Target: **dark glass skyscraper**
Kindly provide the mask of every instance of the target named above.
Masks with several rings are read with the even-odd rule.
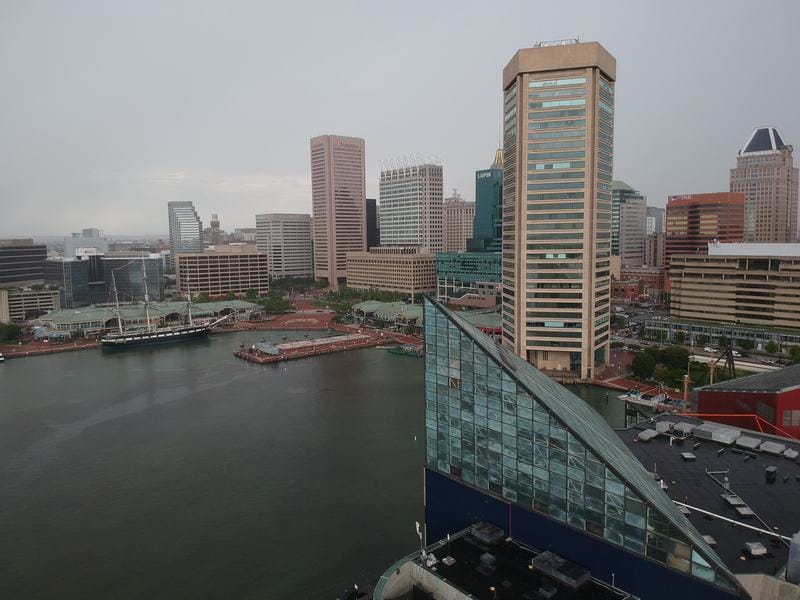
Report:
[[[473,238],[468,241],[468,251],[473,252],[500,252],[502,239],[502,197],[503,175],[503,157],[502,150],[498,150],[495,157],[495,161],[489,169],[480,170],[476,172],[475,187],[475,213]]]
[[[366,222],[367,244],[367,249],[379,246],[380,244],[380,240],[378,220],[378,211],[376,199],[366,198]]]

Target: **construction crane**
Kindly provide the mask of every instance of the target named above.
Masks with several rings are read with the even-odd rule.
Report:
[[[709,362],[709,385],[714,383],[716,366],[724,357],[725,359],[724,369],[728,372],[730,380],[731,379],[735,378],[735,365],[732,345],[728,344],[722,354],[714,360]]]

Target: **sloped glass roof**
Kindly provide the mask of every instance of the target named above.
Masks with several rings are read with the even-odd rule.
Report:
[[[463,319],[433,299],[426,297],[426,304],[433,307],[464,334],[492,361],[556,419],[590,452],[595,454],[615,476],[654,510],[674,528],[687,538],[694,552],[701,557],[698,562],[706,561],[717,574],[716,583],[728,589],[734,589],[747,598],[747,593],[717,554],[710,547],[700,534],[689,522],[602,417],[581,399],[509,350],[495,343]],[[434,328],[432,315],[426,309],[426,345],[429,327]]]

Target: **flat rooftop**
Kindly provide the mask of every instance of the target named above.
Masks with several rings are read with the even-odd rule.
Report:
[[[478,600],[493,600],[498,597],[507,600],[527,600],[545,597],[538,593],[540,589],[556,590],[555,598],[562,600],[612,600],[629,598],[628,594],[590,578],[576,589],[531,566],[531,562],[539,553],[513,540],[505,539],[488,546],[468,532],[451,539],[450,543],[445,542],[433,552],[439,561],[430,568],[424,567],[463,592]],[[440,561],[449,554],[456,562],[450,567]],[[481,559],[487,553],[493,557],[493,564],[489,565]],[[422,566],[422,558],[416,558],[415,563]],[[493,586],[497,591],[497,596],[490,590]]]
[[[765,392],[774,393],[785,392],[793,389],[800,388],[800,363],[781,369],[753,375],[705,386],[699,389],[706,391]]]
[[[654,472],[668,488],[664,491],[673,501],[689,506],[682,511],[701,535],[713,537],[712,547],[733,573],[775,575],[787,562],[789,545],[768,532],[789,538],[800,529],[800,463],[800,441],[736,428],[717,423],[704,427],[708,432],[716,427],[722,442],[702,437],[710,434],[692,431],[685,439],[681,439],[673,426],[671,432],[660,432],[671,422],[687,428],[704,424],[701,420],[673,415],[662,415],[618,433],[623,441],[650,473]],[[760,542],[767,552],[761,557],[753,557],[744,550],[748,542]],[[648,441],[641,441],[638,434],[647,430],[659,432]],[[774,483],[767,483],[767,467],[776,467]],[[749,508],[752,513],[744,517],[736,508]],[[682,453],[689,453],[695,458],[683,457]],[[773,442],[769,445],[758,447],[762,442]],[[733,495],[730,502],[722,494]],[[725,490],[725,476],[728,480],[729,489]]]

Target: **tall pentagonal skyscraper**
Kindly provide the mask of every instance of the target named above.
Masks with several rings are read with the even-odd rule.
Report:
[[[564,41],[541,43],[517,52],[503,71],[504,108],[503,251],[503,343],[535,366],[552,374],[572,377],[593,378],[608,359],[610,307],[611,193],[613,150],[615,59],[597,42]]]
[[[785,144],[774,127],[760,127],[755,130],[737,156],[737,165],[730,173],[730,191],[745,193],[745,217],[744,224],[745,242],[768,242],[791,243],[797,241],[798,223],[798,168],[793,166],[793,146]]]
[[[335,289],[346,276],[346,253],[366,250],[365,144],[363,139],[332,135],[323,135],[311,139],[310,147],[311,157],[314,259],[314,278],[327,280],[330,286]]]

